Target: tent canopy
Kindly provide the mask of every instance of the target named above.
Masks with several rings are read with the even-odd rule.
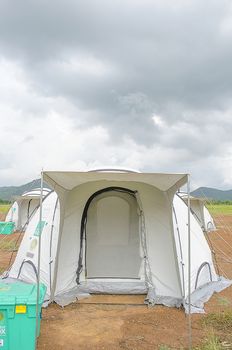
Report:
[[[207,200],[207,198],[199,197],[195,197],[190,195],[190,199],[191,201],[195,201],[206,202]],[[180,193],[178,194],[182,196],[180,197],[184,199],[184,200],[188,198],[188,197],[187,193]]]
[[[26,200],[35,199],[35,200],[40,199],[41,189],[39,188],[35,188],[37,189],[32,189],[31,191],[27,191],[22,194],[23,195],[14,196],[14,200],[18,202]],[[45,197],[51,190],[45,187],[43,187],[43,197]]]
[[[188,175],[186,174],[174,174],[152,173],[138,173],[100,172],[79,172],[57,171],[44,171],[44,180],[54,187],[55,189],[57,185],[65,190],[71,190],[80,185],[88,182],[105,180],[106,181],[121,181],[140,182],[148,184],[154,186],[162,191],[167,191],[175,187],[177,189],[181,187],[187,183]]]
[[[170,306],[183,306],[190,311],[190,307],[201,313],[203,301],[207,301],[214,290],[218,291],[229,285],[230,281],[222,282],[216,274],[210,250],[200,225],[181,198],[174,193],[188,181],[188,174],[129,173],[116,171],[74,172],[43,171],[44,180],[56,191],[46,197],[41,208],[31,220],[14,264],[10,272],[9,277],[17,278],[20,269],[20,277],[29,281],[36,276],[30,265],[24,262],[30,259],[39,270],[41,279],[48,287],[48,299],[66,305],[87,293],[134,294],[147,293],[146,302],[152,304],[162,304]],[[35,235],[37,224],[41,220],[47,223],[39,237]],[[41,243],[41,260],[38,259],[40,243]],[[191,295],[195,295],[193,304],[191,301]],[[189,237],[192,243],[189,248]]]

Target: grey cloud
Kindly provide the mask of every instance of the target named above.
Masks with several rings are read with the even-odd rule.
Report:
[[[231,68],[232,54],[232,29],[226,32],[224,26],[232,14],[232,8],[229,1],[206,0],[178,1],[173,6],[173,0],[157,1],[145,1],[130,0],[113,2],[105,0],[87,0],[83,2],[74,0],[62,1],[31,1],[22,0],[17,2],[4,1],[0,2],[0,49],[5,58],[16,62],[22,66],[33,92],[42,97],[66,99],[73,107],[70,118],[76,122],[76,127],[85,129],[94,125],[101,125],[109,131],[111,137],[109,143],[119,145],[126,139],[132,139],[141,146],[174,149],[181,155],[177,163],[182,165],[191,159],[192,164],[214,154],[221,156],[230,144],[232,125],[227,112],[232,109],[232,72]],[[39,102],[26,103],[21,109],[34,116],[55,106],[48,105],[39,106]],[[97,75],[91,70],[85,70],[81,65],[87,63],[89,59],[96,63]],[[163,120],[163,126],[156,125],[151,118],[156,114]],[[74,65],[80,63],[78,70]]]
[[[80,82],[83,87],[83,91],[76,90],[71,81],[69,85],[64,84],[62,92],[72,96],[76,93],[77,99],[88,105],[92,98],[97,110],[99,107],[94,98],[101,104],[99,97],[99,90],[103,90],[101,94],[106,96],[109,88],[118,90],[120,95],[141,91],[164,110],[168,102],[178,101],[186,108],[207,108],[211,106],[215,108],[220,108],[231,93],[231,74],[230,64],[232,57],[231,37],[224,37],[221,31],[221,25],[228,12],[229,6],[228,1],[208,1],[203,4],[199,1],[193,1],[176,9],[167,2],[167,6],[161,6],[160,3],[146,2],[142,5],[137,2],[133,5],[131,1],[113,3],[106,1],[87,1],[83,3],[70,0],[66,2],[58,1],[55,7],[53,2],[36,2],[30,3],[23,1],[16,3],[13,8],[10,2],[1,2],[1,33],[0,42],[4,48],[11,55],[15,54],[21,59],[25,61],[31,71],[38,74],[44,86],[54,83],[46,71],[47,63],[65,60],[68,55],[84,53],[91,55],[101,60],[105,60],[117,66],[119,70],[118,76],[110,77],[96,88],[94,78],[85,80],[80,75]],[[54,70],[53,74],[64,79],[58,68],[49,66],[50,71]],[[55,92],[59,93],[59,86]]]

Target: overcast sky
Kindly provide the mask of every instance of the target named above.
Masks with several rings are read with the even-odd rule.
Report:
[[[33,0],[1,0],[0,8],[0,185],[19,185],[38,177],[41,169],[50,170],[83,170],[105,166],[117,166],[156,172],[191,172],[193,188],[201,185],[222,188],[232,188],[232,2],[228,0],[98,0]]]

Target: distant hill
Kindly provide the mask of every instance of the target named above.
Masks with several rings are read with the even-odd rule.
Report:
[[[19,186],[8,186],[0,187],[0,199],[12,201],[14,196],[20,195],[27,191],[40,187],[40,183],[41,183],[40,179],[36,179],[26,184]],[[46,187],[48,187],[47,184]]]
[[[40,179],[36,179],[26,184],[19,186],[8,186],[0,187],[0,199],[9,201],[13,200],[14,195],[15,196],[20,195],[27,191],[40,187]],[[214,200],[221,201],[225,201],[229,200],[232,201],[232,190],[225,190],[227,191],[220,190],[213,188],[204,187],[200,187],[192,192],[191,193],[193,196],[202,198],[202,197]],[[46,185],[45,186],[49,188],[49,187],[50,186]]]
[[[231,201],[232,199],[232,190],[220,190],[213,188],[203,187],[201,187],[192,192],[190,193],[195,197],[201,197],[205,198],[205,197],[212,200],[223,201],[227,201],[227,200]]]

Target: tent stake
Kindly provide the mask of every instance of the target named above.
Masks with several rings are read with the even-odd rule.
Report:
[[[37,272],[37,291],[36,310],[36,328],[35,333],[36,331],[35,338],[35,344],[37,344],[37,338],[39,327],[39,309],[40,289],[40,271],[41,251],[41,244],[42,224],[42,214],[43,194],[43,170],[42,168],[41,175],[41,180],[40,199],[40,207],[39,224],[39,228],[38,247],[38,253]]]
[[[190,217],[190,175],[188,174],[187,188],[188,200],[188,326],[189,346],[189,350],[193,349],[192,348],[192,334],[191,315],[191,236]]]

